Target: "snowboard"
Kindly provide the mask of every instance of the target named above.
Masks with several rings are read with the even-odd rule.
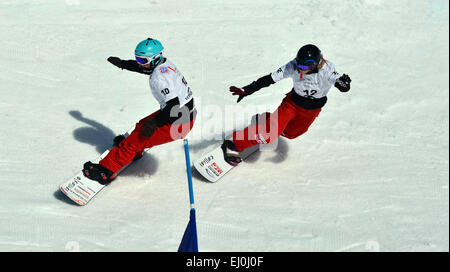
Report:
[[[72,177],[67,181],[59,186],[61,192],[74,202],[81,206],[84,206],[107,185],[103,185],[96,181],[88,178],[83,175],[83,171],[81,170]],[[111,151],[108,149],[96,159],[91,162],[97,163],[105,157]],[[126,138],[134,129],[134,127],[124,134]],[[127,168],[132,162],[125,166],[120,170],[118,174]]]
[[[236,166],[231,165],[225,161],[223,151],[220,145],[219,146],[195,160],[193,164],[196,170],[206,179],[210,182],[216,182],[219,180],[227,173]],[[241,158],[243,161],[258,150],[259,150],[259,145],[256,145],[249,148],[240,153]],[[242,164],[243,162],[239,163]]]

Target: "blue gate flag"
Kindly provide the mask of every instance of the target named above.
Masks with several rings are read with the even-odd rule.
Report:
[[[196,208],[192,208],[190,211],[190,218],[189,222],[187,226],[178,250],[178,252],[198,252],[198,243],[196,226],[195,209]]]
[[[178,249],[178,252],[198,252],[198,243],[196,223],[195,209],[193,189],[191,168],[189,152],[188,141],[187,139],[184,139],[184,144],[186,164],[188,181],[189,192],[190,204],[190,218],[181,242]]]

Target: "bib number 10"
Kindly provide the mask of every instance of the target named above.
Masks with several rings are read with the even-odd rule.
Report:
[[[168,88],[164,88],[166,89],[161,90],[161,94],[166,95],[168,95],[170,92]]]

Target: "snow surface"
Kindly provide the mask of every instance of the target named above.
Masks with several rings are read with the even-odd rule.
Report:
[[[85,161],[94,159],[109,146],[114,136],[125,131],[137,121],[159,107],[150,94],[146,76],[117,69],[105,60],[109,55],[131,60],[135,44],[149,36],[159,39],[164,44],[166,54],[179,68],[189,83],[197,100],[199,118],[190,137],[191,158],[195,159],[219,143],[222,132],[228,133],[233,129],[224,111],[236,109],[235,98],[227,92],[230,85],[242,86],[277,69],[294,57],[299,47],[307,43],[316,43],[341,72],[352,76],[352,91],[344,94],[333,88],[327,104],[307,134],[294,140],[281,139],[276,151],[260,152],[216,183],[207,183],[194,172],[194,183],[200,251],[449,251],[449,5],[447,0],[341,0],[220,1],[130,0],[126,1],[48,0],[3,0],[0,4],[0,89],[1,93],[0,110],[0,251],[176,251],[187,223],[189,214],[188,190],[182,141],[156,147],[128,169],[85,207],[73,205],[58,190],[58,185],[71,177]],[[293,85],[288,79],[244,99],[239,105],[251,114],[275,109]],[[249,122],[249,116],[235,122],[242,127]]]

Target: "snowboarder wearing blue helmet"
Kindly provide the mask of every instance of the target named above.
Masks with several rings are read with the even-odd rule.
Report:
[[[135,58],[131,60],[123,60],[117,57],[108,57],[108,61],[119,68],[148,75],[151,92],[160,105],[160,109],[139,121],[131,134],[127,137],[120,135],[114,138],[114,148],[97,164],[87,161],[84,165],[83,173],[89,178],[104,184],[111,182],[122,168],[132,161],[140,158],[146,149],[184,138],[192,128],[195,121],[196,113],[192,91],[187,82],[176,66],[163,55],[163,47],[160,41],[149,38],[138,43],[134,52]]]

